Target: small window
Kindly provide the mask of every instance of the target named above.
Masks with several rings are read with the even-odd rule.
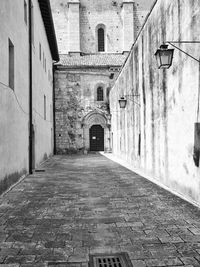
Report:
[[[27,25],[27,16],[28,18],[27,13],[28,15],[27,8],[27,4],[26,0],[24,0],[24,20]]]
[[[103,101],[103,97],[104,99],[103,94],[103,88],[102,87],[98,87],[97,90],[97,101]]]
[[[44,94],[44,120],[46,120],[46,96]]]
[[[105,51],[104,36],[104,29],[103,28],[99,28],[98,31],[98,51],[100,52],[104,52]]]
[[[40,62],[42,59],[42,54],[41,43],[39,43],[39,56]]]
[[[9,40],[9,45],[8,49],[9,53],[9,87],[13,89],[14,91],[14,46],[10,39]]]

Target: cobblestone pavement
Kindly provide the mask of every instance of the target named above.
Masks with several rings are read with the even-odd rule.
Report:
[[[31,266],[40,267],[47,266],[49,262],[69,262],[78,263],[69,265],[74,267],[78,266],[87,267],[89,254],[100,253],[128,252],[130,258],[134,267],[153,266],[200,266],[200,210],[157,186],[145,179],[98,154],[83,156],[56,156],[48,161],[42,166],[47,171],[43,172],[37,172],[25,179],[0,199],[0,266],[9,267],[27,267]],[[54,266],[63,267],[68,265],[53,265]]]

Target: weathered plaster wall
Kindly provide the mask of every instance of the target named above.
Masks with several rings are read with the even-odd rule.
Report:
[[[97,50],[97,45],[96,26],[99,24],[104,24],[106,27],[106,52],[117,52],[121,53],[124,49],[123,31],[124,23],[123,19],[123,15],[122,0],[103,0],[99,1],[95,0],[80,0],[80,39],[81,51],[87,53],[95,53]],[[59,48],[59,52],[62,54],[66,53],[70,50],[69,46],[69,42],[70,38],[68,30],[69,19],[69,15],[68,0],[51,0],[52,9],[55,25]],[[148,4],[143,0],[134,1],[133,10],[133,20],[132,25],[125,25],[127,27],[127,31],[134,28],[135,36],[136,36],[141,27],[148,12],[154,0],[148,0]],[[116,2],[116,4],[112,3]]]
[[[195,166],[193,158],[194,140],[194,123],[199,122],[199,104],[200,74],[199,63],[175,49],[173,64],[169,70],[158,70],[154,54],[161,44],[166,40],[178,41],[181,40],[199,40],[200,30],[200,5],[198,0],[189,1],[185,0],[158,0],[147,21],[136,43],[133,48],[123,69],[111,91],[110,98],[110,104],[112,116],[113,153],[122,158],[152,177],[188,198],[200,203],[200,169]],[[199,58],[199,44],[177,44],[182,49],[195,57]],[[128,97],[126,110],[119,110],[118,98],[123,95],[132,95],[139,94],[139,97]]]
[[[28,25],[24,20],[24,0],[13,1],[11,0],[0,0],[0,54],[2,65],[0,73],[0,164],[0,193],[6,190],[10,185],[18,180],[20,176],[27,172],[28,168],[29,134],[29,54],[28,31]],[[35,161],[37,165],[43,159],[45,154],[47,157],[52,151],[51,133],[52,123],[43,120],[44,109],[43,94],[47,95],[47,119],[50,120],[50,106],[52,102],[52,61],[40,12],[37,0],[33,1],[34,11],[34,34],[35,40],[33,46],[33,108],[33,121],[36,135],[35,139],[36,143],[35,151],[36,155]],[[14,91],[9,87],[8,78],[8,39],[11,40],[14,46],[14,62],[15,67],[14,78]],[[47,73],[42,66],[42,62],[39,62],[39,40],[42,45],[42,51],[45,51],[47,69]],[[50,78],[48,80],[48,69]]]
[[[55,74],[55,94],[56,116],[56,149],[57,153],[73,153],[82,152],[85,150],[89,150],[89,133],[85,132],[89,129],[85,129],[88,128],[84,119],[86,115],[95,113],[100,114],[107,120],[107,116],[109,112],[108,107],[108,92],[114,81],[109,79],[110,73],[108,69],[103,68],[83,69],[85,68],[67,69],[58,67],[58,69]],[[98,86],[102,86],[104,93],[104,101],[97,101],[97,96],[96,91]],[[106,131],[105,150],[109,149],[110,141],[107,127],[105,124]]]
[[[1,63],[0,80],[0,157],[0,193],[6,189],[9,185],[18,180],[19,177],[27,170],[28,164],[28,111],[28,70],[28,30],[24,20],[23,10],[24,2],[22,1],[2,0],[0,3],[0,54],[2,65]],[[14,92],[8,85],[8,46],[9,44],[8,39],[10,39],[14,45],[15,55],[15,71]]]
[[[36,0],[33,3],[35,12],[34,13],[34,31],[33,54],[33,123],[35,134],[35,162],[36,166],[42,161],[48,157],[53,153],[53,84],[52,63],[53,63],[48,41],[47,38],[46,33],[40,11],[38,1]],[[39,48],[40,43],[41,45],[42,56],[40,61]],[[46,99],[46,112],[45,111],[44,102],[44,95]],[[45,117],[44,113],[46,113],[46,118]]]

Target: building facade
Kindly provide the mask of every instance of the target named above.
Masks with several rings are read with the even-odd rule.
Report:
[[[199,99],[200,89],[199,78],[200,74],[199,69],[199,52],[200,44],[194,41],[199,41],[200,27],[200,5],[198,0],[189,1],[157,0],[137,40],[132,49],[120,74],[117,79],[115,84],[110,93],[110,107],[112,118],[113,153],[118,157],[124,160],[137,170],[161,184],[180,194],[189,200],[200,204],[200,171],[199,167],[200,151],[200,106]],[[158,48],[166,41],[171,41],[176,46],[172,66],[168,69],[158,69],[156,59],[154,55]],[[120,109],[118,100],[123,96],[127,101],[125,109]],[[169,44],[169,48],[175,48]],[[190,57],[195,57],[197,61]],[[180,49],[186,53],[181,52]]]
[[[145,8],[144,1],[120,0],[115,1],[109,0],[98,1],[90,0],[89,1],[83,0],[51,0],[52,7],[61,60],[57,65],[55,73],[55,103],[56,133],[55,137],[57,153],[73,153],[90,151],[111,151],[111,145],[110,121],[109,102],[109,92],[114,83],[116,75],[119,71],[137,35],[146,16],[148,7]],[[138,2],[142,3],[140,8]]]
[[[53,79],[52,66],[53,60],[59,60],[56,41],[49,2],[34,0],[30,1],[26,0],[19,0],[15,1],[9,0],[2,0],[0,3],[0,37],[0,53],[3,64],[3,67],[0,73],[0,130],[0,192],[5,191],[10,185],[18,180],[23,175],[35,168],[37,165],[51,154],[53,150],[53,123],[52,102],[53,96],[52,77]]]
[[[125,55],[113,55],[91,55],[77,56],[62,55],[61,60],[62,64],[56,67],[55,76],[55,96],[56,140],[56,149],[57,153],[85,153],[90,150],[93,151],[110,151],[111,149],[109,99],[109,92],[114,83],[115,76],[118,72],[125,59]]]

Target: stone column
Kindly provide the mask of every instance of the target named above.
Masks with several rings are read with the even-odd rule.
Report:
[[[68,23],[69,41],[69,53],[72,54],[80,54],[80,10],[79,12],[80,6],[80,0],[69,0],[68,5]]]
[[[134,11],[133,13],[134,9],[133,7],[134,3],[133,0],[123,0],[122,8],[123,20],[123,51],[126,52],[130,51],[132,45],[134,41]]]

